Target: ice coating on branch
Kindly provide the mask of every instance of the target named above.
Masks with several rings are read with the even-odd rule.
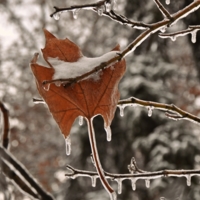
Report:
[[[99,16],[102,16],[104,11],[104,6],[100,6],[97,8],[97,12]]]
[[[150,180],[148,179],[146,179],[145,182],[146,187],[149,188],[150,186]]]
[[[78,76],[82,75],[92,70],[99,65],[104,62],[106,62],[112,58],[113,58],[120,52],[118,51],[111,51],[99,57],[91,58],[90,58],[83,56],[76,61],[77,62],[65,62],[56,58],[54,58],[48,57],[48,62],[52,65],[55,70],[55,72],[53,76],[53,79],[63,79],[74,78]],[[94,75],[89,76],[92,77],[96,79],[99,78]]]
[[[70,155],[71,153],[71,140],[69,136],[65,139],[66,149],[66,155]]]
[[[116,192],[112,192],[111,194],[110,192],[110,200],[117,200],[117,196]]]
[[[83,117],[81,116],[79,116],[79,125],[82,126],[83,124]]]
[[[107,136],[107,141],[111,141],[112,138],[112,134],[110,126],[104,128],[106,132]]]
[[[49,91],[50,87],[50,84],[48,83],[46,84],[44,84],[43,87],[44,90]]]
[[[166,0],[166,4],[169,5],[170,4],[170,0]]]
[[[166,26],[163,27],[159,30],[163,33],[167,32],[166,31]]]

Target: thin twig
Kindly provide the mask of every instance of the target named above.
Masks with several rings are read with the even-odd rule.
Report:
[[[9,133],[10,129],[9,124],[9,112],[6,108],[4,104],[0,101],[0,109],[3,115],[3,138],[2,136],[3,140],[3,146],[6,150],[8,148],[9,142]]]
[[[154,0],[154,1],[158,8],[165,18],[167,18],[171,20],[172,18],[170,14],[165,8],[159,0]]]

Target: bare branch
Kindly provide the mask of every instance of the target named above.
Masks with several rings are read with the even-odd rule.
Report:
[[[34,179],[29,173],[25,167],[15,159],[14,158],[8,151],[1,146],[0,147],[0,158],[4,165],[8,171],[7,173],[5,170],[5,174],[6,174],[10,171],[12,171],[13,170],[9,170],[8,168],[9,166],[10,165],[14,167],[18,173],[17,174],[20,173],[20,174],[23,179],[23,183],[24,181],[28,183],[28,184],[25,184],[30,187],[29,190],[32,190],[32,188],[35,190],[40,197],[40,199],[45,200],[53,200],[54,198],[49,194],[45,191],[44,190]],[[21,179],[18,175],[17,176],[15,172],[12,177],[11,179],[12,179],[18,183]],[[23,191],[24,189],[24,183],[23,185],[19,185],[19,188],[20,186]],[[28,192],[28,189],[27,187],[25,192]],[[31,195],[30,192],[29,194]],[[6,165],[8,166],[5,166]]]
[[[2,136],[3,140],[3,147],[7,149],[9,144],[9,133],[10,129],[9,124],[9,112],[6,108],[4,104],[0,101],[0,109],[3,115],[3,138]]]
[[[149,110],[151,110],[151,115],[153,109],[161,110],[166,112],[166,116],[174,120],[182,120],[182,119],[190,121],[197,124],[200,124],[200,118],[185,111],[172,104],[171,105],[167,104],[154,102],[150,101],[146,101],[138,99],[134,97],[132,97],[124,100],[120,100],[118,103],[119,108],[122,109],[123,109],[127,106],[135,106],[139,105],[140,106],[145,107]]]
[[[161,3],[159,0],[154,0],[154,1],[158,8],[165,18],[167,18],[171,20],[172,18],[170,14]]]
[[[191,36],[191,40],[194,44],[196,41],[196,35],[197,33],[200,29],[200,25],[192,26],[193,25],[189,26],[186,30],[178,31],[173,33],[169,33],[163,34],[165,33],[159,33],[159,37],[166,39],[167,38],[171,38],[172,41],[175,41],[177,37],[181,37],[186,35],[191,34],[192,38]]]

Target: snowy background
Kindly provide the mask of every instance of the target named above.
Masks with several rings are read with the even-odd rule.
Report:
[[[123,49],[141,32],[116,23],[107,18],[98,16],[95,12],[82,10],[78,14],[78,19],[74,19],[71,12],[62,14],[58,22],[49,16],[54,11],[53,6],[66,7],[76,4],[90,3],[95,1],[68,0],[64,1],[40,0],[31,0],[27,1],[17,0],[0,0],[1,21],[0,26],[0,101],[4,102],[10,113],[11,136],[10,149],[11,153],[24,164],[30,172],[43,186],[47,190],[54,195],[57,200],[97,200],[108,199],[108,196],[98,180],[97,187],[92,188],[90,178],[79,178],[75,180],[67,180],[64,175],[66,171],[66,165],[69,164],[78,169],[94,170],[90,157],[90,147],[85,123],[80,127],[77,119],[71,131],[72,151],[71,156],[66,156],[64,139],[48,110],[43,104],[33,105],[32,97],[39,97],[33,77],[29,66],[29,62],[36,51],[41,54],[40,49],[44,47],[44,40],[43,29],[45,28],[60,38],[67,37],[79,45],[85,56],[92,57],[100,56],[109,51],[119,43]],[[139,167],[144,170],[151,171],[166,169],[197,169],[200,164],[200,135],[199,126],[189,122],[181,121],[176,122],[166,118],[164,113],[154,110],[152,117],[147,117],[148,110],[138,107],[125,109],[124,118],[120,117],[118,109],[112,125],[113,138],[111,142],[106,142],[106,134],[103,128],[103,121],[101,116],[94,120],[100,157],[103,166],[106,171],[116,173],[128,173],[127,166],[134,155]],[[133,53],[126,58],[127,64],[127,72],[120,84],[121,99],[133,96],[144,100],[157,101],[163,103],[172,103],[198,116],[200,111],[200,88],[199,84],[200,70],[200,34],[197,35],[197,42],[192,45],[190,36],[182,37],[173,42],[169,39],[161,39],[155,33]],[[138,181],[136,185],[136,191],[132,190],[130,181],[123,181],[122,194],[118,195],[118,200],[159,200],[162,196],[167,200],[176,200],[200,199],[199,177],[193,177],[191,186],[187,187],[185,178],[174,179],[172,178],[158,179],[151,182],[150,188],[146,189],[144,181]],[[131,0],[118,0],[118,12],[133,20],[151,23],[161,20],[162,16],[152,0],[135,1]],[[0,175],[0,200],[6,192],[10,199],[21,200],[30,200],[10,183],[5,183]],[[192,14],[172,27],[170,31],[180,30],[186,28],[190,25],[199,25],[200,14],[199,9],[196,13]],[[166,6],[172,14],[192,2],[192,0],[181,0],[175,1],[171,0],[171,4]],[[112,186],[116,189],[118,184],[113,181]],[[40,55],[40,63],[44,62]]]

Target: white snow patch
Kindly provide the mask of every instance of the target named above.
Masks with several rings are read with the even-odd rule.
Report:
[[[86,56],[81,57],[78,61],[74,62],[65,62],[57,58],[53,58],[49,57],[48,60],[48,62],[52,65],[55,70],[55,72],[53,76],[53,79],[63,79],[74,78],[78,76],[82,75],[92,70],[96,67],[102,63],[107,61],[116,56],[118,56],[116,54],[120,52],[118,51],[111,51],[99,57],[92,58],[84,57]],[[97,79],[96,75],[94,78]]]

